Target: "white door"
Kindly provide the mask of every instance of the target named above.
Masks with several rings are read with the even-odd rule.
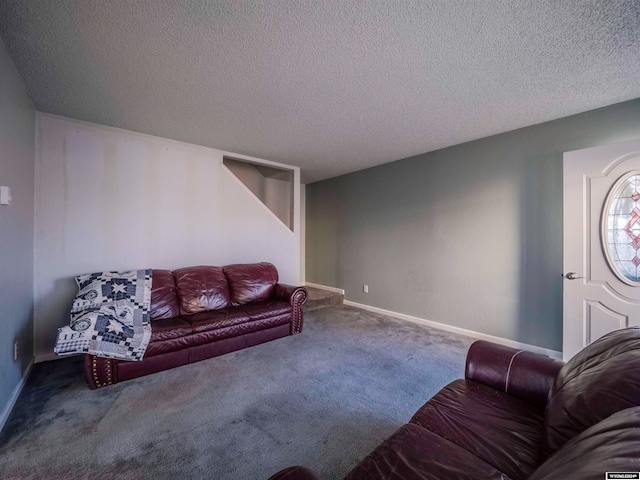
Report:
[[[578,351],[604,334],[617,329],[640,325],[640,139],[627,142],[565,153],[563,166],[564,268],[563,313],[563,356],[565,361],[574,356]]]

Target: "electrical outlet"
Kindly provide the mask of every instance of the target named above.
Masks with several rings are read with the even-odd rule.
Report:
[[[16,360],[18,359],[18,342],[17,340],[14,344],[14,352],[13,359]]]
[[[369,293],[369,289],[368,285],[363,285],[363,292],[365,293]]]
[[[3,205],[10,205],[12,200],[11,195],[11,191],[10,187],[6,186],[0,186],[0,204]]]

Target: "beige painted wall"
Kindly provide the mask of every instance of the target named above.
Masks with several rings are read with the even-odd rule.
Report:
[[[177,268],[202,264],[217,265],[266,261],[276,264],[283,283],[300,284],[300,227],[293,232],[276,219],[222,164],[224,152],[165,139],[43,114],[37,114],[36,184],[35,301],[35,353],[43,360],[52,352],[57,328],[68,322],[68,308],[76,290],[74,275],[98,271],[149,268]],[[297,185],[295,192],[295,214],[299,220],[299,170],[294,168]]]

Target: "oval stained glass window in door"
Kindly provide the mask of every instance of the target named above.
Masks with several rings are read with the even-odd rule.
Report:
[[[633,285],[640,285],[640,172],[631,172],[620,178],[612,188],[608,196],[603,218],[602,239],[608,262],[613,272],[624,282]]]

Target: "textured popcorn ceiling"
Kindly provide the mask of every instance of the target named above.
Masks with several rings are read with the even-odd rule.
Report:
[[[640,0],[442,0],[436,1],[258,0],[0,0],[0,32],[38,110],[50,113],[301,166],[303,182],[307,183],[513,129],[640,97]]]

